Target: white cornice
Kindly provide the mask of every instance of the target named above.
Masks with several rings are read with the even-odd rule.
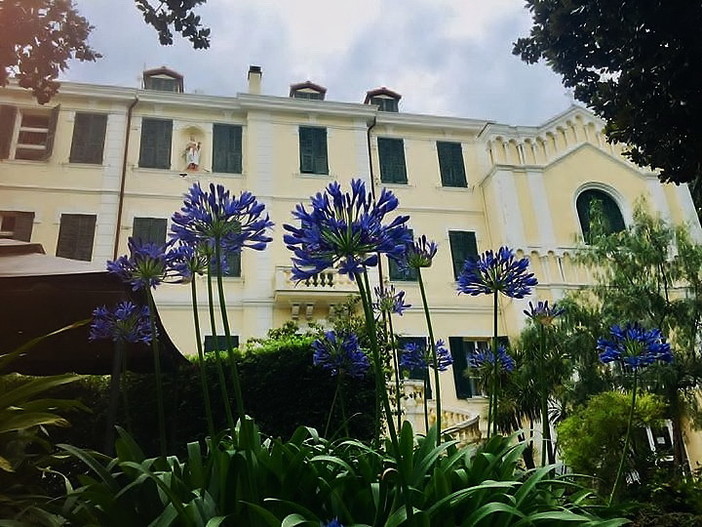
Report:
[[[475,119],[428,115],[426,114],[413,114],[389,112],[379,112],[377,114],[377,124],[382,125],[405,126],[410,127],[433,128],[445,130],[448,129],[459,131],[467,131],[475,133],[479,135],[482,130],[494,123],[491,121],[479,120]]]
[[[479,137],[486,140],[496,136],[504,136],[510,138],[534,138],[576,117],[580,117],[604,126],[604,122],[587,108],[577,105],[572,105],[566,110],[553,117],[542,124],[535,126],[530,126],[510,125],[490,122],[481,133]]]
[[[307,114],[312,113],[359,118],[363,118],[370,121],[377,112],[376,107],[357,103],[349,103],[300,99],[243,93],[238,93],[237,98],[242,108],[246,110],[260,110],[265,111],[299,113]]]

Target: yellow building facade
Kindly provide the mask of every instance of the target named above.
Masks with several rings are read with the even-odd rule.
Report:
[[[522,312],[529,300],[556,300],[569,290],[592,282],[586,271],[571,264],[570,255],[587,227],[580,211],[592,197],[604,198],[625,224],[631,221],[635,200],[641,196],[664,217],[676,223],[688,222],[699,240],[702,234],[687,186],[660,185],[655,173],[629,163],[602,135],[603,122],[577,105],[539,126],[513,126],[482,120],[403,113],[399,94],[385,88],[370,90],[362,103],[328,101],[326,89],[309,81],[292,85],[288,96],[262,94],[262,71],[251,66],[248,92],[225,97],[183,93],[184,78],[165,67],[145,72],[143,89],[63,82],[60,92],[47,106],[38,106],[27,91],[12,85],[0,90],[0,235],[41,243],[48,254],[91,261],[98,267],[127,251],[127,239],[134,235],[154,241],[165,242],[172,213],[182,205],[182,196],[194,182],[223,184],[235,194],[248,189],[264,203],[274,224],[274,240],[265,252],[245,251],[225,279],[231,329],[241,343],[293,319],[302,325],[327,319],[330,309],[356,291],[353,283],[331,271],[301,284],[290,279],[290,254],[283,242],[283,224],[292,222],[291,210],[334,180],[346,185],[357,177],[376,190],[388,187],[400,198],[399,213],[410,215],[409,227],[437,242],[440,248],[432,267],[423,272],[436,337],[446,340],[459,366],[472,351],[485,345],[492,334],[492,299],[457,294],[455,277],[465,256],[508,245],[527,257],[539,282],[532,297],[521,300],[500,298],[500,335],[516,336],[525,324]],[[459,367],[441,374],[446,423],[459,427],[474,427],[486,401]],[[196,352],[188,286],[169,285],[157,289],[156,297],[162,319],[176,345],[185,353]],[[395,321],[395,331],[408,338],[424,338],[427,332],[417,284],[383,261],[382,275],[372,275],[405,290],[413,307]],[[418,397],[409,382],[410,403]],[[207,320],[203,296],[201,318]]]

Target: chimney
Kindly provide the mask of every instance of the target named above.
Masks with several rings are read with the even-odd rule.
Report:
[[[252,94],[261,95],[261,88],[262,70],[261,66],[251,65],[248,72],[248,92]]]

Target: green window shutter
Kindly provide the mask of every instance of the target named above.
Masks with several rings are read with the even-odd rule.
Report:
[[[328,174],[327,147],[327,132],[326,128],[312,127],[306,127],[300,126],[299,131],[300,167],[300,173],[324,174]]]
[[[437,142],[437,150],[441,176],[442,186],[451,187],[467,187],[465,169],[462,151],[461,143],[451,142]]]
[[[56,256],[72,259],[90,261],[92,257],[93,244],[94,240],[96,220],[96,215],[70,214],[62,214],[59,231]]]
[[[171,160],[172,120],[150,119],[146,118],[142,120],[139,166],[145,168],[170,169]]]
[[[13,239],[27,242],[31,242],[31,236],[35,214],[34,212],[15,212],[15,221]]]
[[[458,399],[471,398],[473,394],[470,377],[466,375],[468,372],[468,358],[475,350],[475,342],[466,341],[461,337],[449,337],[449,346],[451,355],[454,361],[452,367],[456,396]]]
[[[227,254],[225,258],[225,267],[222,272],[223,277],[241,277],[241,251],[232,251]],[[210,265],[210,272],[216,275],[218,270],[213,259]]]
[[[57,124],[60,111],[60,105],[56,105],[52,110],[50,115],[49,122],[48,131],[46,141],[45,150],[42,157],[42,160],[48,160],[52,156]]]
[[[72,142],[69,162],[74,163],[84,163],[101,164],[103,160],[103,154],[107,120],[107,114],[77,113],[75,117]]]
[[[418,281],[418,272],[414,269],[402,270],[399,264],[392,259],[388,257],[389,277],[391,281]],[[408,229],[410,236],[414,237],[413,236],[413,229]]]
[[[403,139],[378,137],[378,149],[381,177],[381,182],[386,183],[394,183],[403,184],[407,183],[407,179]]]
[[[10,105],[0,105],[0,159],[9,159],[17,113],[17,108]]]
[[[142,243],[152,243],[160,245],[163,245],[166,241],[167,220],[163,218],[135,217],[133,221],[133,227],[132,238],[141,240]]]
[[[398,353],[400,354],[404,346],[411,343],[420,345],[421,346],[427,346],[428,339],[425,337],[398,337],[397,340]],[[429,368],[425,369],[415,369],[409,370],[409,379],[418,380],[424,381],[425,379],[429,380]],[[427,382],[428,389],[427,398],[431,399],[432,397],[431,383]]]
[[[457,280],[463,269],[465,261],[469,258],[478,256],[476,237],[474,232],[468,231],[449,231],[449,237],[454,275],[454,279]]]
[[[213,124],[213,171],[224,173],[242,173],[242,127],[237,125],[233,125]]]
[[[218,335],[216,336],[208,335],[205,336],[204,349],[205,352],[220,351],[224,351],[228,349],[227,343],[227,339],[225,335]],[[239,336],[235,335],[230,335],[233,348],[238,348],[239,344]]]

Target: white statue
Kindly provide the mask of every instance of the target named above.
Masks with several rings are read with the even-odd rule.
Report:
[[[196,141],[191,137],[187,145],[185,150],[186,166],[186,170],[198,170],[200,161],[200,153],[201,143]]]

